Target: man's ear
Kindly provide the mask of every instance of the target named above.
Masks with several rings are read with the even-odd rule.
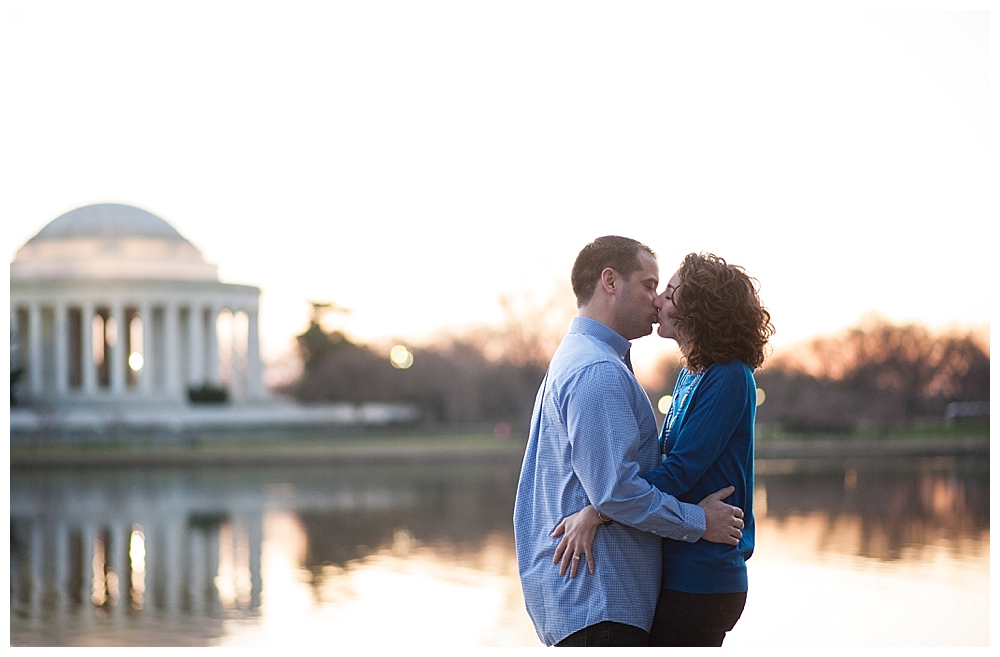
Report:
[[[607,293],[613,295],[615,294],[616,285],[619,281],[619,277],[617,273],[614,269],[607,267],[601,272],[601,283]]]

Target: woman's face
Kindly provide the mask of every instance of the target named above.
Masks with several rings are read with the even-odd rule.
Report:
[[[677,331],[674,322],[670,315],[674,310],[680,294],[679,288],[681,284],[679,273],[675,272],[667,284],[663,292],[657,296],[654,304],[657,309],[659,323],[657,331],[660,337],[678,340]]]

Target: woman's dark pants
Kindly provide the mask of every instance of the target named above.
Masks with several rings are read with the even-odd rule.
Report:
[[[696,647],[711,646],[721,646],[727,632],[732,630],[741,615],[746,603],[747,593],[695,594],[661,589],[650,634],[650,646]]]

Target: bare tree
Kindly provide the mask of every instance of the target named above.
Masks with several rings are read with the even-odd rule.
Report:
[[[888,427],[902,425],[922,417],[942,417],[948,404],[957,401],[985,401],[989,399],[989,354],[975,335],[958,333],[934,334],[924,327],[912,324],[896,325],[873,316],[862,324],[838,336],[816,338],[797,353],[774,357],[756,378],[767,391],[767,403],[759,412],[760,419],[775,421],[800,429],[811,426],[824,430],[849,430],[860,425]]]

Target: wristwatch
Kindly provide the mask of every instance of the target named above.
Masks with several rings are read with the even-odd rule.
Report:
[[[598,511],[598,515],[602,525],[607,526],[613,522],[612,518],[609,517]]]

